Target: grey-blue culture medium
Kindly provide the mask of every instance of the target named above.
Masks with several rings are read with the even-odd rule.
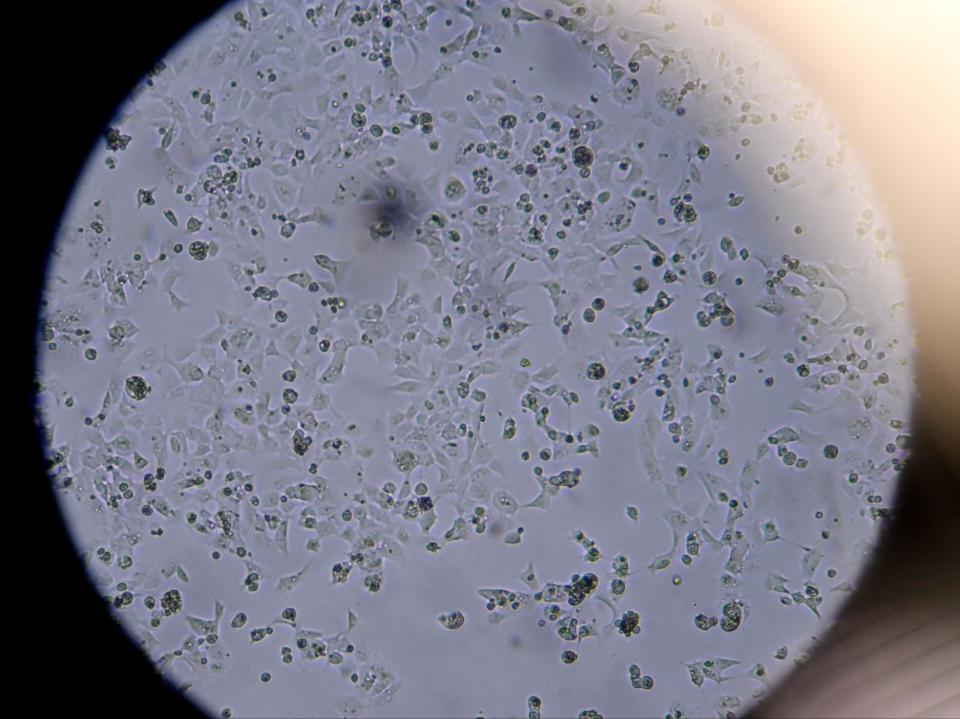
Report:
[[[706,2],[364,1],[232,3],[182,41],[131,93],[83,171],[56,239],[41,312],[39,405],[62,512],[98,590],[158,669],[211,716],[720,716],[741,715],[815,646],[854,587],[877,539],[906,453],[913,339],[887,220],[841,128],[773,49]]]

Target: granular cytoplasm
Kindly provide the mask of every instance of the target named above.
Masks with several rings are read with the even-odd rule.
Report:
[[[818,643],[854,587],[883,526],[908,449],[913,337],[888,223],[842,130],[773,50],[706,1],[306,2],[231,3],[172,50],[132,93],[91,155],[56,238],[38,322],[38,413],[63,514],[99,592],[157,668],[211,716],[735,716],[746,711]]]

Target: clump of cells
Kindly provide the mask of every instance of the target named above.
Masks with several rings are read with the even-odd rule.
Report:
[[[40,318],[38,400],[52,480],[94,582],[132,637],[166,675],[213,715],[509,715],[637,715],[737,715],[806,655],[850,592],[881,528],[909,445],[910,330],[888,226],[844,137],[822,106],[764,46],[707,5],[582,2],[360,0],[336,3],[278,1],[231,4],[157,64],[120,110],[80,180],[57,239]]]

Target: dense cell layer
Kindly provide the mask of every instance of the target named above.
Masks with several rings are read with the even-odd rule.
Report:
[[[189,696],[215,715],[736,715],[807,654],[854,585],[885,515],[908,440],[911,335],[885,221],[842,135],[821,106],[771,52],[703,3],[383,2],[233,4],[182,43],[134,91],[89,162],[57,239],[41,316],[39,405],[63,510],[97,584],[135,640]]]

